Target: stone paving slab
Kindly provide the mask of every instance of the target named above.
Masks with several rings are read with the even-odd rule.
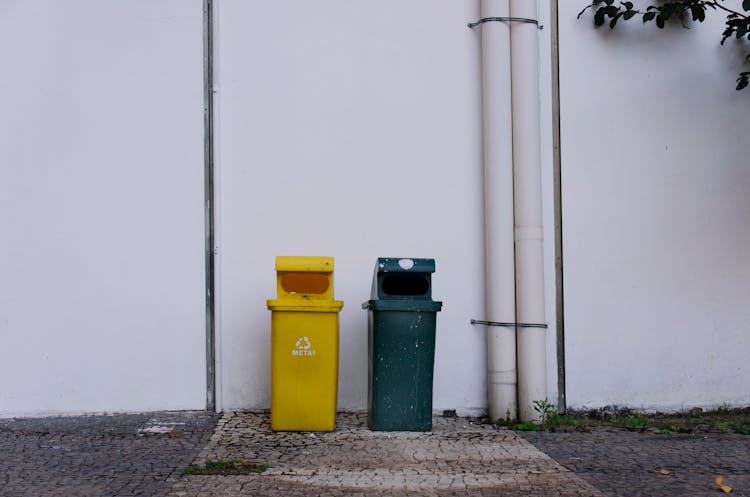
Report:
[[[217,460],[245,460],[268,464],[269,468],[261,475],[219,476],[186,476],[174,485],[170,497],[224,496],[283,497],[308,496],[376,496],[380,497],[443,496],[601,496],[598,491],[512,432],[475,424],[464,418],[435,418],[433,433],[401,432],[373,432],[366,429],[366,413],[339,413],[335,433],[276,433],[271,430],[268,412],[231,412],[224,415],[208,445],[193,462],[198,465]]]
[[[619,497],[653,496],[660,497],[711,496],[724,495],[714,482],[717,475],[724,475],[724,483],[732,487],[731,497],[750,496],[750,435],[707,433],[701,434],[666,434],[606,429],[600,429],[590,433],[524,433],[524,437],[561,464],[604,492],[608,495]],[[667,470],[669,474],[661,474],[659,470]]]
[[[29,419],[0,419],[0,497],[113,497],[138,495],[160,497],[168,493],[172,485],[182,474],[185,467],[199,452],[209,440],[219,416],[202,412],[167,412],[102,416],[84,416]]]

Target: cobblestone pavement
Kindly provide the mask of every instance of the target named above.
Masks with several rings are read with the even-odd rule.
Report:
[[[0,419],[0,497],[114,497],[140,495],[157,497],[165,495],[187,465],[209,440],[218,416],[202,412],[161,412],[148,414],[27,419]]]
[[[647,496],[670,497],[724,495],[714,482],[717,475],[724,475],[724,484],[732,487],[732,496],[750,496],[750,436],[714,433],[702,434],[664,434],[644,432],[640,433],[607,429],[596,429],[591,433],[524,433],[524,437],[560,463],[608,495],[627,497]],[[669,474],[660,474],[663,469]]]
[[[591,433],[517,433],[475,423],[465,418],[434,418],[433,433],[369,432],[364,413],[339,413],[334,433],[272,433],[267,413],[239,412],[218,416],[202,412],[162,412],[149,414],[0,420],[0,497],[114,497],[140,495],[158,497],[236,497],[357,496],[361,497],[576,496],[723,496],[713,479],[721,473],[735,496],[750,496],[750,436],[723,434],[670,434],[638,433],[609,429],[596,429]],[[268,469],[262,474],[227,476],[183,476],[186,465],[222,459],[268,462]]]
[[[380,497],[445,496],[601,496],[599,492],[512,432],[474,424],[463,418],[435,418],[433,433],[397,432],[374,432],[367,430],[365,413],[340,413],[337,417],[336,431],[331,433],[275,433],[271,431],[267,413],[226,413],[219,422],[215,433],[208,445],[194,461],[201,466],[207,461],[226,460],[245,460],[269,464],[265,473],[234,476],[186,476],[174,485],[169,497],[251,496],[255,497],[338,496]]]

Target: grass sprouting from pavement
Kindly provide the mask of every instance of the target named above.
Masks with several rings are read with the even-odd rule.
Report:
[[[207,461],[203,466],[194,464],[191,464],[186,467],[184,472],[188,475],[232,475],[259,474],[264,472],[269,466],[267,461],[260,463],[239,459],[219,459]]]
[[[632,431],[647,431],[664,434],[679,433],[731,433],[750,435],[750,407],[742,408],[732,408],[725,406],[705,411],[699,408],[695,408],[674,413],[650,413],[627,409],[606,408],[598,410],[558,414],[556,406],[545,401],[534,401],[536,411],[540,414],[540,421],[528,423],[519,423],[512,419],[497,420],[496,424],[520,431],[568,431],[589,432],[596,428],[617,428]]]

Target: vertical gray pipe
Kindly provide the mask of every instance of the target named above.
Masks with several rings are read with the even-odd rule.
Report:
[[[551,0],[550,6],[551,24],[552,89],[553,121],[553,160],[555,244],[556,301],[557,357],[557,375],[558,397],[557,401],[558,411],[563,414],[566,410],[565,356],[563,264],[561,186],[561,155],[560,132],[560,95],[559,72],[559,35],[558,12],[558,0]]]
[[[214,274],[215,265],[214,254],[214,181],[213,116],[213,0],[203,0],[203,63],[204,85],[204,213],[205,235],[205,275],[206,319],[206,409],[210,411],[216,411],[215,339],[215,319]]]

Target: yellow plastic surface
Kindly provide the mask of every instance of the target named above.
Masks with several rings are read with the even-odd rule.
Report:
[[[313,272],[317,272],[332,273],[334,269],[334,261],[333,257],[323,256],[277,256],[276,261],[276,271]]]
[[[279,300],[295,300],[299,301],[314,300],[333,300],[333,272],[334,264],[333,257],[303,256],[278,256],[276,260],[277,282],[277,295]]]
[[[334,431],[336,417],[339,343],[338,314],[344,303],[333,300],[333,257],[281,256],[276,258],[277,282],[277,299],[267,301],[268,308],[272,311],[271,342],[271,428],[276,431]]]
[[[297,310],[290,311],[273,310],[271,344],[272,351],[271,370],[272,383],[271,394],[271,426],[274,431],[333,431],[335,426],[337,395],[339,341],[338,332],[338,309],[326,312]]]

